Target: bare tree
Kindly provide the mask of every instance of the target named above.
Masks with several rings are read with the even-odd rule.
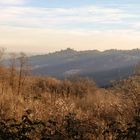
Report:
[[[18,78],[19,76],[18,81],[18,88],[17,93],[19,94],[20,93],[22,88],[25,83],[25,80],[27,76],[29,73],[28,59],[26,55],[24,53],[20,53],[20,57],[18,58],[19,66],[19,74]]]
[[[9,83],[11,87],[12,91],[13,92],[15,88],[15,82],[16,74],[17,70],[16,72],[16,67],[17,55],[15,53],[11,53],[10,56],[10,68],[9,75],[10,73],[9,78]]]
[[[6,68],[3,67],[3,63],[5,51],[5,48],[0,48],[0,79],[1,89],[2,93],[3,93],[6,86],[6,84],[7,72]]]
[[[5,52],[5,48],[0,48],[0,64],[2,64],[3,59]]]
[[[5,49],[4,48],[0,48],[0,70],[2,68],[3,70],[3,60],[5,52]],[[0,72],[0,74],[1,74],[1,73]]]

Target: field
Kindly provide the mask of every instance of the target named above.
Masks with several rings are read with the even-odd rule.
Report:
[[[21,57],[19,63],[20,61],[19,70],[15,69],[14,61],[12,61],[11,65],[8,69],[1,65],[0,72],[0,139],[3,140],[140,140],[140,109],[139,105],[140,101],[140,77],[138,74],[123,80],[113,83],[112,87],[106,89],[97,87],[96,83],[92,80],[80,78],[60,80],[54,78],[48,77],[36,77],[29,74],[29,67],[26,65],[24,57]]]

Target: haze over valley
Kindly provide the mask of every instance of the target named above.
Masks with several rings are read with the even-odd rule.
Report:
[[[87,77],[95,80],[99,86],[103,86],[108,85],[111,81],[115,80],[119,80],[130,76],[135,73],[134,72],[136,64],[140,61],[140,51],[139,49],[127,50],[107,50],[102,52],[97,50],[83,51],[76,51],[72,49],[68,48],[68,49],[44,55],[39,55],[30,57],[29,59],[33,69],[33,74],[37,75],[41,75],[50,76],[62,79],[69,78],[76,76],[83,77]]]

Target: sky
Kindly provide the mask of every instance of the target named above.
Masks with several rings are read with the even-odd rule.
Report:
[[[0,47],[4,47],[9,51],[19,52],[40,53],[45,53],[57,51],[62,49],[71,48],[77,50],[92,50],[97,49],[102,51],[108,49],[127,49],[140,48],[140,0],[0,0]]]

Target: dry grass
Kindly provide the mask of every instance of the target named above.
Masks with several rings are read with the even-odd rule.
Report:
[[[51,78],[33,77],[24,77],[24,84],[20,88],[21,93],[17,93],[18,77],[15,77],[14,86],[14,91],[9,83],[8,72],[5,77],[5,74],[0,80],[0,120],[14,119],[19,122],[24,115],[28,116],[30,120],[34,121],[39,120],[45,122],[50,119],[55,118],[55,119],[59,125],[59,129],[64,133],[65,137],[69,137],[69,133],[65,133],[67,129],[64,126],[63,122],[66,116],[70,119],[74,119],[76,124],[80,121],[84,125],[85,136],[91,139],[97,139],[101,140],[105,138],[108,139],[116,140],[119,134],[113,129],[119,129],[123,132],[127,132],[127,124],[135,122],[134,118],[139,115],[140,91],[140,84],[139,86],[140,77],[133,77],[116,84],[113,88],[108,89],[104,89],[98,88],[94,82],[87,79],[77,79],[76,81],[72,81],[66,80],[62,81]],[[98,130],[95,135],[95,132],[85,132],[89,129],[90,123],[92,128],[96,128]],[[75,114],[74,118],[69,114]],[[108,133],[106,135],[106,129],[108,129]],[[75,139],[72,135],[70,139]],[[121,130],[118,124],[118,122],[121,126]],[[55,135],[54,137],[51,139],[55,139]],[[79,132],[81,131],[77,128]],[[98,126],[98,129],[95,127]],[[109,123],[113,122],[113,124]]]

